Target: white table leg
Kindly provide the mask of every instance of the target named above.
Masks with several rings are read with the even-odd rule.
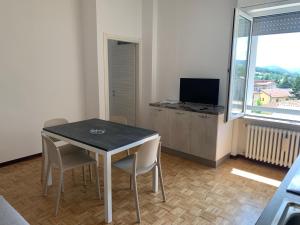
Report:
[[[111,174],[111,156],[108,151],[107,153],[104,154],[104,196],[105,214],[105,222],[107,223],[111,223],[112,221],[112,193]]]
[[[158,168],[156,165],[152,170],[152,190],[154,193],[158,192]]]

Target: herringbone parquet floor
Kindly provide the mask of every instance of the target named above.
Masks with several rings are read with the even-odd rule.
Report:
[[[161,225],[165,224],[192,225],[202,224],[207,225],[213,224],[236,225],[253,225],[263,209],[275,191],[275,187],[235,175],[230,172],[234,168],[279,180],[285,175],[285,171],[241,159],[230,159],[217,169],[212,169],[194,162],[174,156],[163,154],[162,159],[163,172],[167,199],[167,203],[162,203],[160,192],[156,194],[151,192],[151,173],[138,179],[142,220],[142,224],[150,224]],[[39,158],[0,168],[0,192],[24,217],[32,225],[93,225],[104,224],[104,209],[103,202],[97,199],[95,183],[87,183],[87,186],[83,186],[80,170],[76,171],[75,184],[70,173],[65,175],[65,193],[63,194],[59,216],[54,217],[54,210],[56,191],[56,183],[49,190],[48,197],[43,197],[41,192],[40,173],[41,159]],[[113,169],[113,224],[135,224],[136,218],[133,196],[129,188],[129,180],[128,175],[116,169]],[[100,168],[101,183],[103,184],[102,168]],[[57,181],[57,174],[54,172],[54,181]]]

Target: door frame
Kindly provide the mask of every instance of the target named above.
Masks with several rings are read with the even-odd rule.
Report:
[[[141,103],[141,94],[142,82],[141,75],[142,69],[141,65],[142,59],[141,60],[142,52],[141,43],[141,39],[133,38],[129,37],[110,34],[104,33],[104,46],[103,50],[104,62],[104,91],[105,97],[104,95],[105,101],[105,120],[109,120],[110,115],[109,106],[109,74],[108,53],[108,41],[110,40],[128,42],[135,44],[136,44],[136,67],[135,71],[136,81],[135,104],[135,113],[136,111],[135,120],[135,124],[138,124],[139,122],[140,115],[139,111]]]

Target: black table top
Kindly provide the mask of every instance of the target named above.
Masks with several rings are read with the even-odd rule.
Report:
[[[116,123],[108,121],[97,119],[91,119],[89,120],[81,121],[67,124],[50,127],[43,128],[43,130],[62,136],[87,145],[101,149],[105,151],[110,151],[130,144],[144,139],[152,136],[158,134],[157,132],[150,130],[135,127]],[[103,131],[105,132],[99,135]],[[92,134],[97,133],[99,134]]]

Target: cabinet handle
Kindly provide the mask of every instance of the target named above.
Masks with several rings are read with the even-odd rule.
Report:
[[[161,109],[154,109],[159,112],[164,111]]]
[[[177,115],[184,115],[185,113],[180,112],[176,112]]]
[[[209,117],[206,116],[208,115],[198,115],[199,117],[204,119]]]

